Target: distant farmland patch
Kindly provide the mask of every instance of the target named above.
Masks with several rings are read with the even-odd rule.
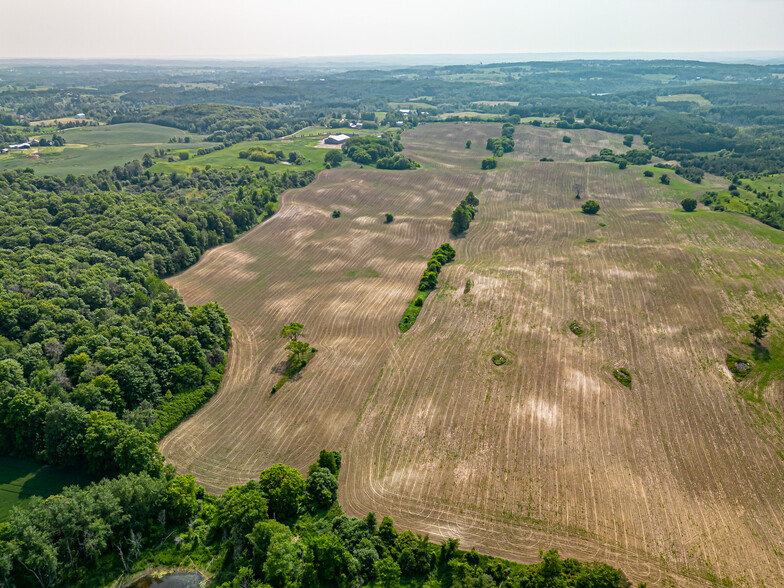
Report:
[[[92,122],[92,119],[83,118],[67,117],[60,118],[35,121],[30,122],[30,125],[34,127],[41,126],[45,126],[45,127],[57,125],[59,123],[67,124],[68,123],[77,123]]]
[[[657,102],[692,102],[704,107],[711,106],[712,104],[709,100],[698,94],[673,94],[675,95],[661,96],[657,96]]]
[[[202,145],[200,136],[191,135],[191,144],[168,144],[171,137],[185,137],[189,134],[179,129],[144,123],[125,123],[123,124],[67,129],[59,132],[67,141],[65,147],[58,151],[48,151],[42,148],[37,159],[28,158],[36,149],[6,154],[0,158],[0,170],[31,167],[38,173],[63,176],[71,173],[75,175],[90,174],[141,158],[146,153],[152,153],[155,148],[181,148],[186,146],[192,148]]]
[[[470,104],[475,105],[479,105],[492,106],[505,105],[516,106],[520,103],[516,101],[489,101],[483,100],[481,101],[475,101]]]

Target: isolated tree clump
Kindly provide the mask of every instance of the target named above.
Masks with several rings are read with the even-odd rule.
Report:
[[[497,166],[497,157],[487,158],[482,160],[481,165],[481,169],[484,170],[495,169]]]
[[[758,315],[752,315],[752,321],[749,325],[749,331],[754,338],[755,344],[759,345],[761,341],[767,334],[771,322],[768,314]]]
[[[597,213],[600,209],[600,205],[596,202],[592,200],[589,200],[582,205],[582,211],[584,214],[593,215]]]
[[[697,205],[697,201],[693,198],[686,198],[681,201],[681,206],[685,212],[692,212],[696,209]]]
[[[472,143],[471,139],[467,139],[469,140],[466,140],[466,149],[470,149],[472,144]]]
[[[332,167],[336,167],[340,165],[344,158],[343,154],[341,150],[329,150],[325,155],[324,162]]]
[[[664,185],[669,185],[670,183],[670,179],[668,175],[669,174],[662,174],[660,177],[660,182]]]
[[[388,224],[393,222],[394,220],[394,216],[390,213],[386,213],[385,216],[385,223]]]
[[[478,198],[471,192],[467,198],[463,199],[452,213],[452,222],[451,233],[456,236],[459,235],[468,229],[471,222],[477,213],[475,207],[479,202]]]
[[[566,143],[570,143],[571,141],[571,137],[564,135],[562,138],[562,142]]]

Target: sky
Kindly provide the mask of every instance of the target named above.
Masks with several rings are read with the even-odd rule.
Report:
[[[373,0],[162,0],[36,0],[32,1],[0,0],[0,58],[78,58],[101,59],[134,58],[265,58],[355,55],[644,52],[665,53],[773,51],[784,53],[784,0],[486,0],[429,0],[380,2]]]

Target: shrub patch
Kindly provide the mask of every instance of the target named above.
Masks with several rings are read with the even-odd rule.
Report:
[[[618,368],[613,371],[614,377],[622,384],[627,387],[631,388],[632,379],[629,370],[625,368]]]
[[[743,380],[750,372],[752,368],[752,363],[747,360],[742,360],[728,353],[725,360],[728,368],[733,375],[733,378],[737,381]]]
[[[572,321],[569,326],[569,328],[571,332],[578,336],[582,335],[584,331],[581,325],[576,321]]]
[[[505,364],[508,361],[506,356],[500,353],[496,353],[492,358],[492,362],[497,366],[500,366]]]

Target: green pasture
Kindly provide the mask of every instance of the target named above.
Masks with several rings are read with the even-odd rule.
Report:
[[[726,185],[719,189],[706,187],[705,191],[715,191],[718,195],[718,201],[727,211],[738,212],[744,214],[752,214],[755,208],[762,207],[772,204],[779,206],[784,205],[784,174],[777,174],[769,176],[764,176],[758,179],[740,179],[737,184],[737,196],[732,194]],[[767,193],[768,197],[759,197],[754,191]]]
[[[246,166],[257,169],[262,165],[271,172],[278,172],[288,170],[302,171],[306,170],[321,171],[324,167],[324,156],[330,150],[315,147],[324,135],[314,137],[306,136],[266,141],[248,141],[239,143],[225,149],[201,156],[195,155],[197,149],[188,149],[191,153],[190,159],[186,160],[177,159],[173,162],[159,161],[152,167],[150,171],[169,173],[173,172],[187,173],[194,169],[202,169],[206,166],[226,168],[240,168]],[[290,151],[295,151],[303,155],[306,160],[305,164],[298,166],[281,162],[274,164],[266,164],[258,162],[253,162],[239,157],[240,151],[248,150],[255,146],[259,146],[271,152],[282,150],[287,156]],[[352,161],[344,160],[342,166],[346,167],[357,166]],[[180,151],[185,149],[185,145],[178,145]],[[340,128],[333,131],[339,132]]]
[[[68,129],[60,132],[67,142],[64,148],[37,148],[0,155],[0,171],[17,168],[31,168],[41,175],[91,174],[101,170],[124,164],[135,159],[141,159],[145,153],[152,153],[156,147],[176,149],[187,147],[192,148],[203,145],[200,136],[191,135],[191,144],[178,143],[172,144],[168,142],[170,138],[189,136],[185,131],[162,126],[143,123],[127,123],[123,124]],[[41,158],[31,160],[28,156],[37,151]]]
[[[11,509],[15,506],[23,505],[34,496],[45,498],[60,491],[65,487],[71,485],[85,485],[93,480],[88,475],[80,472],[71,472],[38,463],[31,460],[8,457],[0,457],[0,521],[6,519]]]

